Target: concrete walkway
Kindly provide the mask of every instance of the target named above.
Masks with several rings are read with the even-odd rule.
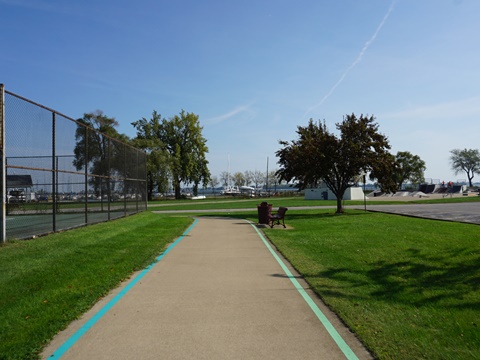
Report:
[[[367,206],[367,211],[375,211],[422,218],[458,222],[462,222],[474,224],[480,224],[480,202],[466,202],[462,203],[450,203],[428,204],[383,205],[373,205]],[[348,208],[364,209],[360,206],[349,206]]]
[[[272,248],[255,226],[243,220],[220,218],[199,218],[183,237],[177,240],[157,263],[134,277],[129,284],[116,290],[82,318],[56,337],[44,352],[44,358],[57,359],[270,359],[372,359],[370,355],[350,332],[307,288],[304,282]]]

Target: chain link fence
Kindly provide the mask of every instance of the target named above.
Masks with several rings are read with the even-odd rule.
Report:
[[[60,113],[5,90],[1,85],[2,94],[0,98],[3,118],[2,127],[4,131],[2,144],[3,164],[2,183],[3,197],[3,240],[29,238],[44,234],[110,220],[146,210],[147,206],[146,185],[146,153],[118,140],[112,138]]]

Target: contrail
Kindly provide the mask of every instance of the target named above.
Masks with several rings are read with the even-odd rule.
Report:
[[[365,44],[360,52],[356,58],[348,68],[344,72],[339,79],[326,95],[322,98],[320,102],[313,106],[308,109],[307,110],[304,115],[305,116],[311,112],[311,111],[320,106],[331,96],[336,89],[344,80],[348,74],[362,59],[364,55],[379,33],[386,22],[389,16],[394,9],[397,0],[393,0],[387,12],[374,33],[371,37]]]

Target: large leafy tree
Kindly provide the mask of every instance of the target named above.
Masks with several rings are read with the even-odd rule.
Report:
[[[161,127],[161,116],[158,112],[153,111],[151,119],[147,120],[145,117],[131,124],[136,128],[137,132],[136,138],[132,140],[135,146],[145,150],[147,157],[147,183],[148,199],[151,200],[155,192],[165,193],[168,189],[168,183],[170,172],[168,165],[168,156],[164,144],[160,139]]]
[[[115,128],[118,126],[118,122],[113,118],[108,117],[102,111],[98,110],[91,113],[85,113],[83,117],[77,120],[78,125],[76,131],[75,138],[76,142],[74,150],[75,157],[72,164],[79,170],[87,168],[89,173],[96,176],[89,177],[89,183],[93,188],[97,196],[106,191],[107,187],[104,176],[113,176],[115,171],[123,173],[124,164],[120,161],[124,158],[115,154],[124,150],[113,144],[112,139],[117,139],[126,142],[130,141],[126,135],[119,134]],[[115,186],[115,182],[110,182],[111,186]]]
[[[396,193],[398,189],[398,183],[397,183],[394,175],[397,171],[397,167],[398,165],[395,161],[395,156],[391,154],[387,154],[375,164],[377,165],[371,170],[369,176],[370,180],[376,180],[382,191],[388,193]]]
[[[465,172],[468,178],[469,186],[472,187],[472,180],[475,174],[480,172],[480,154],[479,150],[475,149],[464,149],[462,150],[458,149],[454,149],[450,151],[451,154],[450,158],[451,168],[457,176],[458,173]]]
[[[393,155],[389,158],[385,158],[385,161],[378,166],[370,175],[371,180],[377,179],[380,187],[383,191],[395,193],[397,190],[401,189],[403,184],[408,181],[412,183],[417,184],[424,182],[424,172],[426,169],[425,163],[418,155],[414,155],[406,151],[399,151],[394,157]]]
[[[154,112],[151,120],[142,119],[136,122],[132,123],[142,135],[151,139],[156,148],[156,153],[166,161],[164,169],[170,174],[175,192],[175,198],[180,198],[181,194],[181,183],[194,183],[194,194],[201,182],[206,187],[210,178],[206,156],[208,149],[206,145],[206,140],[202,134],[202,128],[199,123],[199,116],[182,110],[180,114],[174,116],[169,119],[161,119],[159,114]]]
[[[390,146],[386,137],[378,132],[378,127],[373,116],[367,117],[362,115],[358,118],[354,114],[345,116],[341,123],[337,123],[336,127],[340,134],[337,136],[329,131],[325,123],[316,123],[311,119],[306,127],[299,126],[297,130],[298,139],[290,142],[286,141],[279,141],[283,147],[275,153],[279,159],[280,168],[278,172],[282,180],[290,181],[295,180],[300,188],[317,185],[320,181],[324,181],[327,186],[337,197],[337,213],[343,213],[342,199],[346,190],[353,185],[355,179],[359,174],[375,170],[387,161],[391,155],[387,152]]]
[[[407,151],[401,151],[396,153],[395,160],[396,164],[395,171],[393,175],[399,189],[401,189],[403,184],[409,180],[412,184],[418,184],[424,182],[424,173],[426,169],[425,163],[418,155],[414,155]]]

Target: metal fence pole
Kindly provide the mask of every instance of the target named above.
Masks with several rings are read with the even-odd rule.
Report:
[[[89,154],[88,149],[88,140],[89,132],[88,134],[89,128],[85,127],[85,157],[84,187],[85,197],[85,205],[84,209],[85,213],[85,223],[87,226],[88,222],[88,165],[89,161],[88,158]]]
[[[142,154],[143,154],[144,166],[144,171],[143,175],[145,176],[144,189],[144,198],[145,196],[144,203],[144,210],[147,210],[148,208],[148,182],[147,163],[147,155],[145,150]]]
[[[127,216],[127,170],[127,151],[126,146],[127,145],[123,144],[123,150],[124,160],[123,158],[124,166],[123,178],[124,188],[124,212],[124,216]]]
[[[56,157],[56,117],[54,111],[52,114],[52,227],[54,232],[56,232],[56,223],[57,201],[57,172],[56,172],[58,165],[58,160]]]
[[[108,200],[107,206],[108,216],[108,220],[111,220],[111,188],[110,190],[111,184],[111,163],[110,159],[111,155],[111,139],[107,138],[107,159],[108,164],[107,165],[108,167],[107,172],[108,176],[106,180],[107,184],[107,202]]]
[[[6,240],[6,201],[7,197],[6,192],[6,165],[5,142],[5,99],[4,84],[0,84],[0,138],[1,166],[0,183],[2,199],[2,205],[0,213],[0,228],[0,242],[5,244]]]
[[[139,204],[140,188],[140,184],[138,180],[139,178],[139,153],[140,152],[136,151],[136,172],[135,177],[136,179],[135,184],[136,202],[136,212],[140,211],[139,210]]]

